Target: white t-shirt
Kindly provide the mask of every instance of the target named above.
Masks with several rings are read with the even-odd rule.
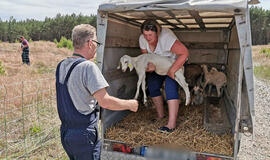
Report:
[[[152,52],[147,41],[144,37],[143,34],[140,35],[139,40],[139,44],[141,49],[145,49],[149,52],[147,53],[152,53],[157,54],[163,56],[170,57],[174,59],[176,59],[176,54],[175,54],[170,51],[172,46],[176,40],[178,40],[176,36],[170,29],[166,28],[162,28],[162,30],[158,38],[158,42],[154,52]]]

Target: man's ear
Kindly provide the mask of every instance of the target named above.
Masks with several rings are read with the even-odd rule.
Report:
[[[121,64],[119,60],[119,63],[117,69],[120,69],[121,68]]]
[[[134,66],[130,63],[129,62],[128,66],[130,70],[130,72],[133,70]]]

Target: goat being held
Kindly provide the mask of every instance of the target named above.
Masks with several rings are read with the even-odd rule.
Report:
[[[132,71],[134,67],[138,75],[137,90],[134,99],[137,99],[138,97],[140,86],[142,83],[142,88],[144,96],[144,103],[146,103],[147,99],[145,91],[145,84],[146,84],[145,80],[146,76],[145,72],[148,64],[149,62],[153,63],[156,67],[155,72],[160,75],[167,75],[168,72],[170,68],[174,62],[174,60],[170,58],[153,54],[142,54],[142,55],[135,57],[131,57],[127,55],[124,55],[124,56],[120,58],[120,64],[117,69],[120,69],[120,65],[122,66],[122,70],[124,73],[129,66],[131,72]],[[184,90],[185,91],[186,99],[185,105],[188,105],[190,101],[190,94],[189,90],[188,85],[185,80],[184,73],[184,67],[182,67],[176,72],[175,73],[175,79],[178,83]]]

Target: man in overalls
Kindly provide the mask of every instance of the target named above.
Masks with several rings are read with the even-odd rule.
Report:
[[[129,110],[136,112],[138,108],[138,100],[124,100],[109,96],[105,88],[109,86],[96,64],[89,60],[96,55],[96,47],[101,44],[96,41],[96,32],[95,28],[88,24],[82,24],[74,27],[72,31],[72,38],[74,49],[73,57],[68,57],[58,64],[56,74],[56,83],[57,103],[58,113],[62,123],[60,128],[61,134],[61,142],[67,154],[71,160],[96,160],[100,159],[100,142],[98,136],[98,125],[97,102],[101,107],[112,110]]]

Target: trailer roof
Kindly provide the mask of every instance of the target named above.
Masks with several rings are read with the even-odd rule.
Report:
[[[204,30],[227,29],[231,29],[235,23],[234,22],[234,14],[245,14],[248,6],[247,0],[111,0],[106,3],[101,4],[98,10],[101,12],[108,12],[110,18],[117,19],[136,26],[141,26],[144,20],[149,19],[155,19],[164,27],[170,28],[174,30]]]
[[[100,11],[115,12],[121,12],[133,10],[148,10],[152,8],[158,9],[159,7],[160,9],[177,10],[182,9],[187,10],[208,11],[225,12],[229,12],[233,13],[237,10],[239,12],[243,12],[247,9],[248,5],[246,4],[248,4],[247,0],[110,0],[100,5],[98,10]]]

